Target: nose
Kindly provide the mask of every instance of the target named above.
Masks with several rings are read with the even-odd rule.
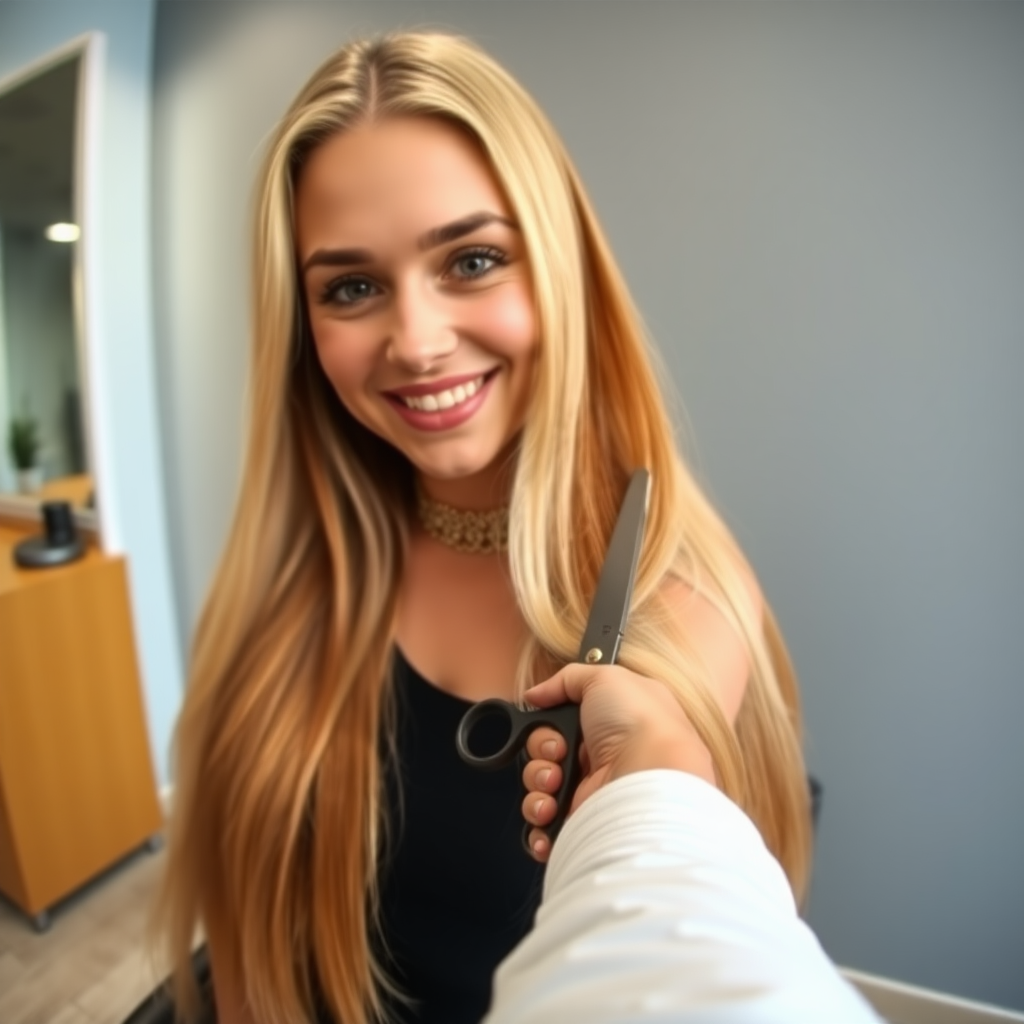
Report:
[[[386,350],[387,361],[412,373],[421,374],[427,372],[455,350],[458,342],[458,334],[448,315],[443,300],[419,282],[395,289],[394,316],[391,323]]]

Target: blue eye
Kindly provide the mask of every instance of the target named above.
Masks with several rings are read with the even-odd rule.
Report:
[[[379,290],[375,284],[370,279],[363,277],[349,277],[330,282],[324,290],[322,302],[345,306],[350,306],[366,300],[378,294]]]
[[[466,251],[456,255],[449,265],[449,273],[458,278],[465,280],[470,280],[481,277],[491,271],[495,266],[502,265],[506,262],[505,254],[495,248],[482,248]]]

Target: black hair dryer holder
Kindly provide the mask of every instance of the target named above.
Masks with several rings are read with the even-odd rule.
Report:
[[[20,542],[14,547],[14,559],[17,565],[26,568],[44,568],[62,565],[81,557],[85,551],[85,546],[76,529],[70,504],[66,502],[44,502],[41,507],[45,531],[44,535],[34,536]]]

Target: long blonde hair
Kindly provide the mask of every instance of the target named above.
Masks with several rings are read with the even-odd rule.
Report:
[[[188,1004],[187,960],[200,921],[258,1021],[304,1021],[318,998],[337,1019],[354,1024],[380,1014],[387,979],[371,952],[383,807],[379,737],[387,731],[386,700],[396,605],[412,510],[413,476],[408,461],[348,416],[325,379],[310,343],[297,278],[291,211],[296,178],[308,153],[328,137],[361,122],[392,116],[436,116],[461,125],[475,137],[503,185],[522,232],[532,273],[540,343],[531,407],[521,438],[511,497],[509,561],[516,595],[532,636],[520,664],[520,685],[528,685],[541,665],[573,658],[619,502],[632,467],[648,466],[655,482],[622,663],[673,688],[712,753],[722,789],[748,811],[800,894],[810,866],[810,828],[795,682],[774,619],[750,601],[742,554],[681,460],[641,323],[572,164],[549,123],[521,87],[476,47],[453,36],[410,33],[351,43],[321,66],[295,100],[270,141],[257,192],[253,273],[254,326],[248,445],[233,528],[195,637],[190,683],[178,729],[176,792],[161,916]],[[719,708],[707,672],[680,629],[663,583],[675,577],[715,601],[745,644],[753,670],[734,731]]]

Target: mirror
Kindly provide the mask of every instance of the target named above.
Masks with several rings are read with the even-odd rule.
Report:
[[[84,88],[88,41],[82,39],[0,85],[0,443],[0,513],[38,516],[41,501],[64,500],[80,511],[94,509],[94,477],[90,467],[84,354],[80,226],[83,222],[82,175]]]

